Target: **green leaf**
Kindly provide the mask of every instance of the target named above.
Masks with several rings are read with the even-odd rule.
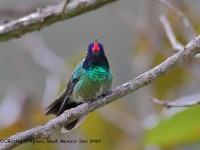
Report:
[[[199,140],[200,140],[200,115],[199,117],[200,111],[200,106],[196,106],[184,110],[176,114],[170,118],[161,120],[159,124],[153,128],[147,131],[146,132],[144,141],[146,145],[158,145],[162,147],[167,147],[174,146],[182,144],[186,144],[193,143]]]

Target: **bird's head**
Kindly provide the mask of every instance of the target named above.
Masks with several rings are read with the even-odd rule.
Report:
[[[103,45],[96,40],[98,39],[95,39],[93,43],[89,44],[88,48],[88,52],[89,54],[94,53],[104,53]]]
[[[93,68],[95,66],[102,66],[109,69],[109,66],[108,61],[106,57],[104,52],[103,45],[96,40],[98,39],[95,39],[93,43],[89,44],[87,54],[85,59],[84,60],[82,67],[87,70],[89,68]]]

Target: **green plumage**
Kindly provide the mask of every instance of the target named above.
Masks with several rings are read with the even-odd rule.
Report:
[[[78,64],[73,73],[65,90],[62,95],[47,108],[48,110],[46,114],[46,115],[53,114],[57,116],[63,113],[65,110],[73,108],[89,100],[92,100],[103,94],[107,93],[110,89],[112,84],[112,80],[113,78],[109,68],[109,65],[106,56],[105,56],[102,44],[101,44],[96,41],[95,42],[90,44],[88,48],[88,52],[86,58]],[[63,132],[67,132],[75,128],[84,120],[87,115],[86,115],[82,117],[65,126],[62,131]]]
[[[82,65],[82,63],[80,63],[75,70],[75,72],[73,76],[73,78],[77,78],[79,79],[75,86],[73,91],[72,94],[72,99],[71,101],[81,102],[85,102],[83,101],[94,99],[99,96],[103,94],[104,94],[110,90],[112,83],[112,75],[105,67],[97,66],[93,67],[95,68],[91,68],[87,70],[86,70],[81,67]]]

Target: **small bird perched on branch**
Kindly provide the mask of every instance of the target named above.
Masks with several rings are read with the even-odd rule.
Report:
[[[64,111],[75,107],[85,102],[96,98],[101,95],[106,93],[111,89],[112,81],[113,78],[109,68],[109,64],[104,51],[103,45],[96,40],[93,43],[89,44],[87,52],[86,58],[78,64],[73,73],[68,83],[67,87],[58,99],[57,99],[50,105],[46,108],[48,110],[45,115],[53,114],[54,115],[58,116],[64,112]],[[65,133],[70,131],[74,129],[83,122],[87,115],[85,115],[80,118],[66,125],[66,126],[62,128],[62,133]]]

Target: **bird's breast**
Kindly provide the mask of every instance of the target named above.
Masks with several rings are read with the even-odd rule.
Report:
[[[109,70],[107,68],[100,66],[96,66],[94,67],[87,69],[89,70],[84,70],[84,75],[86,76],[91,80],[97,82],[103,82],[107,80],[109,76]]]
[[[89,100],[94,99],[99,96],[105,93],[110,90],[112,82],[112,78],[109,76],[107,76],[93,75],[94,78],[95,76],[95,79],[90,79],[92,78],[87,76],[82,76],[80,80],[78,82],[74,88],[73,93],[73,99],[78,102],[81,102]],[[100,76],[102,78],[100,79],[96,79],[96,78]]]

